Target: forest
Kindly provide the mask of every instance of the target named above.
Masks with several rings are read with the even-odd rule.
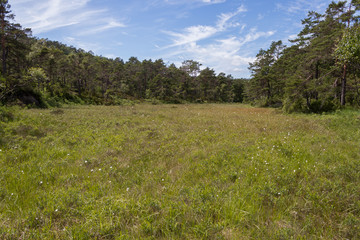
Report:
[[[57,42],[32,36],[31,29],[27,29],[14,22],[15,17],[7,0],[0,2],[0,49],[1,72],[0,83],[0,102],[4,105],[24,105],[43,108],[60,105],[64,103],[97,104],[115,105],[134,100],[169,103],[244,102],[263,107],[280,107],[286,112],[326,112],[341,108],[346,105],[360,106],[360,84],[359,80],[360,70],[360,31],[358,14],[360,7],[360,0],[332,2],[328,7],[325,13],[309,12],[307,18],[302,21],[303,28],[296,39],[291,40],[291,46],[286,46],[280,41],[274,41],[268,49],[259,51],[254,62],[249,64],[251,75],[250,79],[237,79],[225,73],[216,74],[215,69],[203,68],[199,62],[192,60],[185,60],[180,67],[166,63],[161,59],[139,61],[135,56],[125,61],[121,58],[111,59],[93,53]]]

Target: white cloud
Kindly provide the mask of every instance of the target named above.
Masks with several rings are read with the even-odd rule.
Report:
[[[104,19],[108,10],[104,9],[91,9],[88,7],[90,0],[76,0],[78,1],[70,0],[22,0],[12,3],[12,8],[17,17],[15,19],[25,27],[30,27],[36,35],[37,34],[47,32],[56,29],[69,26],[78,25],[85,27],[96,23],[95,19]],[[102,21],[103,25],[101,26],[97,26],[99,30],[104,30],[115,27],[120,27],[120,23],[115,21]]]
[[[230,20],[237,15],[243,12],[245,12],[248,10],[242,5],[239,7],[238,7],[237,11],[229,13],[223,13],[219,16],[217,17],[219,18],[217,24],[218,29],[220,30],[224,30],[229,27],[235,27],[241,25],[238,23],[229,23]]]
[[[193,26],[185,28],[182,32],[178,33],[170,32],[165,32],[172,37],[172,44],[164,49],[168,50],[167,58],[171,59],[175,62],[180,63],[180,60],[192,59],[201,63],[205,66],[213,68],[219,73],[220,72],[230,73],[238,77],[243,77],[248,76],[249,73],[247,68],[249,63],[254,61],[253,53],[248,50],[248,44],[252,43],[260,38],[266,38],[274,35],[276,31],[259,31],[255,28],[253,28],[244,33],[246,25],[235,21],[234,17],[243,12],[247,11],[245,7],[241,6],[234,12],[220,14],[216,22],[213,26]],[[230,28],[234,28],[239,27],[239,36],[232,36],[224,37],[221,34],[221,39],[213,39],[219,32],[224,32]],[[211,40],[206,42],[200,43],[200,41],[205,39]]]
[[[218,40],[211,44],[207,45],[201,46],[195,43],[184,46],[181,50],[169,55],[174,55],[173,57],[184,59],[192,59],[198,61],[204,65],[215,69],[218,73],[222,72],[234,74],[238,76],[244,76],[248,75],[247,67],[249,62],[253,62],[255,58],[247,56],[242,56],[239,52],[240,48],[244,43],[244,39],[238,39],[234,37]]]
[[[286,13],[292,14],[301,12],[306,13],[311,10],[314,10],[320,12],[324,11],[324,9],[333,1],[331,0],[314,0],[310,1],[306,0],[297,0],[293,1],[289,1],[287,4],[281,3],[277,3],[276,5],[278,10],[288,12]]]
[[[274,31],[264,32],[257,32],[253,28],[249,33],[242,37],[231,37],[219,40],[207,45],[200,45],[194,42],[183,46],[173,52],[169,53],[168,57],[185,60],[186,59],[192,59],[201,63],[205,66],[215,69],[218,73],[221,72],[230,73],[237,77],[246,77],[249,73],[247,68],[249,63],[255,61],[254,57],[246,53],[246,44],[256,40],[262,37],[267,37],[271,36],[275,33]]]
[[[257,32],[256,28],[252,28],[249,33],[242,39],[242,45],[246,44],[247,43],[252,42],[256,40],[261,37],[269,37],[275,34],[275,31],[261,32]]]
[[[82,49],[86,51],[90,51],[94,52],[98,51],[102,49],[102,47],[100,44],[96,43],[91,43],[79,40],[79,39],[72,37],[65,37],[63,40],[65,44],[72,45],[70,46],[75,46]]]
[[[92,27],[91,29],[84,31],[79,33],[79,35],[88,35],[97,34],[113,28],[122,28],[126,27],[126,25],[113,19],[105,19],[101,21],[100,20],[101,25]]]
[[[163,31],[172,37],[173,44],[166,47],[166,48],[184,45],[194,43],[199,41],[213,36],[218,33],[226,30],[231,27],[237,27],[243,25],[235,21],[235,23],[230,20],[240,13],[248,11],[244,6],[240,6],[235,12],[227,13],[223,13],[218,16],[218,20],[215,26],[198,25],[185,28],[181,33],[172,32],[168,31]]]
[[[170,4],[193,4],[197,3],[210,4],[215,4],[224,3],[227,1],[225,0],[181,0],[183,1],[177,0],[163,0],[165,3]],[[158,0],[154,0],[153,2],[157,3],[160,1]]]
[[[223,3],[227,1],[225,0],[202,0],[202,2],[207,3],[215,4],[219,3]]]
[[[174,37],[172,45],[168,46],[169,47],[179,46],[199,41],[200,40],[205,39],[212,36],[218,32],[218,29],[214,27],[210,26],[205,26],[199,25],[197,26],[192,26],[187,28],[182,32],[184,33],[167,32],[170,36]]]

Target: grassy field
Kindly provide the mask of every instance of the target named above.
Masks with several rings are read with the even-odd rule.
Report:
[[[360,239],[360,112],[347,110],[328,115],[285,115],[275,110],[254,108],[242,105],[205,105],[82,106],[43,110],[19,110],[12,121],[0,123],[0,239]]]

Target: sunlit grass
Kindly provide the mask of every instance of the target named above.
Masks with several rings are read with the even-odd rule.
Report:
[[[0,239],[197,239],[289,239],[294,238],[355,239],[360,237],[360,169],[359,158],[360,128],[359,112],[347,111],[329,115],[284,115],[272,109],[262,109],[239,105],[138,105],[134,106],[92,106],[70,107],[57,110],[21,110],[12,122],[1,123],[0,140]]]

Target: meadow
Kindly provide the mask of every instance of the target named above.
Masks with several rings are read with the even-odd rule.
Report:
[[[0,239],[360,239],[360,112],[353,110],[345,110],[323,115],[312,115],[298,114],[286,115],[275,109],[265,109],[233,104],[163,105],[138,104],[133,106],[69,106],[58,109],[18,109],[10,119],[3,117],[0,123]]]

